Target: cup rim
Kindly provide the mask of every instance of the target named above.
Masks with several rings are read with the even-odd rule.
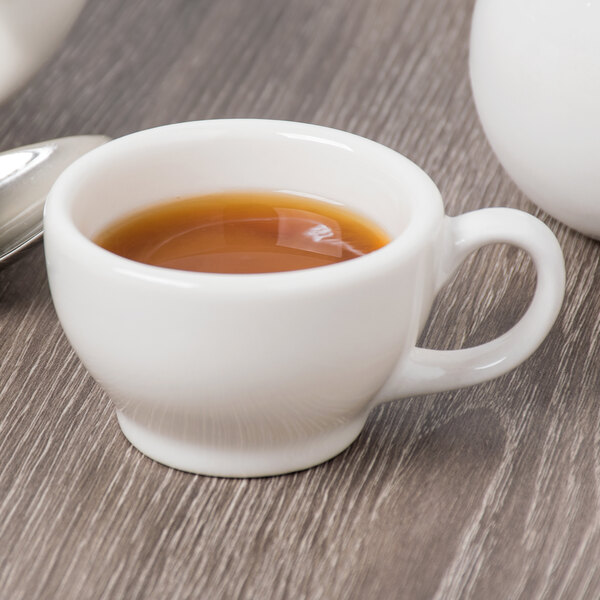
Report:
[[[375,275],[389,269],[390,265],[414,256],[416,251],[439,225],[444,214],[443,202],[437,186],[423,170],[405,156],[384,145],[352,133],[318,125],[289,121],[261,119],[216,119],[170,124],[139,131],[112,140],[77,159],[57,179],[47,197],[44,212],[44,232],[55,231],[58,238],[70,243],[73,259],[84,261],[91,266],[99,267],[142,280],[173,284],[179,287],[216,286],[254,286],[268,283],[276,285],[331,282],[345,276]],[[146,141],[155,140],[157,135],[164,137],[165,142],[176,139],[183,132],[201,135],[217,134],[230,131],[249,135],[272,134],[321,142],[326,144],[341,145],[347,150],[364,153],[392,168],[402,168],[415,185],[415,194],[411,201],[411,218],[403,232],[383,247],[358,258],[329,265],[292,271],[240,274],[192,272],[145,264],[122,257],[100,247],[80,231],[71,218],[70,209],[74,200],[71,196],[71,189],[86,172],[94,168],[108,155],[115,152],[125,152]]]

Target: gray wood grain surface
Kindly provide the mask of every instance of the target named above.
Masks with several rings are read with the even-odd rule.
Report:
[[[468,39],[473,0],[125,0],[90,2],[60,52],[28,87],[0,107],[0,149],[70,134],[99,133],[117,136],[147,127],[184,120],[235,116],[291,119],[338,127],[372,138],[407,155],[427,170],[442,190],[449,215],[490,205],[517,207],[540,216],[559,235],[568,267],[567,295],[559,321],[539,351],[517,370],[495,381],[469,389],[388,404],[373,411],[362,435],[346,452],[322,466],[289,476],[249,480],[207,478],[170,470],[140,455],[123,438],[108,400],[78,362],[61,331],[48,292],[41,246],[0,272],[0,599],[230,598],[593,599],[600,596],[600,246],[541,213],[517,189],[495,160],[477,121],[467,75]],[[526,256],[511,248],[496,247],[477,252],[440,296],[422,339],[430,347],[451,348],[483,342],[506,330],[525,311],[536,278]]]

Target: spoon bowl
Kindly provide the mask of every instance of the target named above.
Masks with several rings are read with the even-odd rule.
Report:
[[[19,256],[21,252],[41,239],[43,211],[46,196],[58,176],[74,161],[91,150],[109,141],[109,137],[98,135],[86,135],[69,137],[45,141],[0,153],[0,267]]]

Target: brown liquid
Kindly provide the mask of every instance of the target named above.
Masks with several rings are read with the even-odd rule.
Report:
[[[256,273],[290,271],[327,265],[359,257],[382,247],[390,241],[388,235],[376,224],[337,205],[300,196],[275,192],[228,192],[171,201],[143,210],[118,221],[100,233],[95,240],[98,245],[119,255],[142,263],[181,270],[218,273]]]

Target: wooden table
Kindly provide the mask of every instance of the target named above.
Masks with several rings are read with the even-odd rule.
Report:
[[[474,110],[467,73],[468,39],[473,0],[126,0],[90,2],[61,51],[27,88],[0,108],[0,150],[62,135],[102,132],[114,137],[152,126],[185,120],[241,116],[300,120],[344,129],[372,138],[409,156],[432,176],[442,190],[449,215],[485,206],[514,206],[540,216],[557,234],[567,257],[568,289],[560,319],[543,345],[527,363],[499,380],[469,389],[392,403],[373,411],[362,436],[343,455],[307,472],[254,480],[228,480],[191,475],[163,467],[132,449],[120,432],[108,399],[81,366],[62,333],[49,297],[41,245],[0,273],[0,599],[279,598],[591,599],[600,597],[600,246],[536,210],[504,173],[486,142]],[[536,279],[528,259],[517,250],[496,246],[477,253],[440,296],[421,342],[435,348],[451,348],[483,342],[506,330],[524,312]]]

